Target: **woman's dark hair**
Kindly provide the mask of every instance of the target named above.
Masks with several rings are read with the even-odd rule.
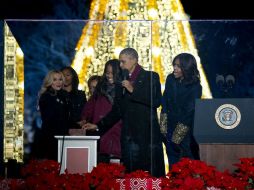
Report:
[[[197,63],[195,58],[192,54],[186,53],[180,53],[182,54],[178,54],[173,60],[173,66],[174,66],[177,59],[179,60],[181,71],[182,69],[183,77],[184,77],[183,82],[186,84],[190,84],[198,82],[200,82],[200,76],[199,72],[197,68]]]
[[[120,65],[120,61],[117,59],[112,59],[108,61],[107,61],[105,65],[103,74],[100,81],[98,83],[96,87],[95,92],[94,91],[95,96],[103,95],[106,90],[108,83],[106,76],[106,71],[108,66],[110,65],[112,68],[113,77],[114,83],[117,83],[121,81],[122,79],[122,77]]]
[[[62,73],[64,70],[69,70],[71,72],[72,78],[72,91],[76,92],[77,91],[78,91],[79,80],[78,76],[76,72],[72,67],[68,66],[65,67],[61,69]]]
[[[97,75],[92,75],[88,80],[87,83],[89,88],[90,86],[92,81],[97,81],[98,83],[101,79],[101,76]]]

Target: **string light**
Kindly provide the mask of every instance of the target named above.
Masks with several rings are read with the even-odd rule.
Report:
[[[5,67],[4,68],[4,162],[6,162],[10,159],[14,159],[18,162],[23,162],[23,158],[24,152],[23,147],[23,143],[24,119],[24,59],[24,55],[22,51],[10,30],[7,24],[5,22],[4,27],[4,63]]]
[[[190,52],[198,59],[198,66],[201,76],[201,83],[203,87],[203,97],[208,99],[212,97],[207,80],[204,73],[193,38],[188,19],[179,0],[151,0],[143,1],[133,0],[129,1],[125,0],[109,0],[101,2],[98,0],[93,0],[91,6],[89,15],[91,21],[88,22],[84,28],[82,35],[76,47],[77,51],[76,55],[73,61],[73,66],[79,74],[81,85],[88,93],[87,82],[88,78],[94,74],[102,74],[105,62],[110,59],[117,58],[120,51],[125,47],[133,47],[138,51],[140,58],[140,64],[146,69],[153,70],[159,73],[162,86],[164,86],[166,76],[173,71],[172,62],[173,58],[178,54],[184,52]],[[90,50],[81,51],[87,48],[93,48],[93,53],[89,54]]]

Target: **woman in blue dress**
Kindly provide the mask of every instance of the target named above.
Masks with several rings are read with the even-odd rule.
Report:
[[[191,54],[187,53],[182,53],[174,57],[173,64],[174,72],[168,75],[166,81],[165,90],[163,94],[162,103],[162,110],[160,124],[161,122],[161,127],[164,131],[166,138],[166,148],[170,167],[175,163],[179,161],[183,157],[187,157],[193,159],[199,159],[199,152],[198,146],[193,136],[193,123],[194,119],[195,99],[201,98],[202,92],[202,87],[200,84],[200,75],[198,70],[196,61],[195,57]]]

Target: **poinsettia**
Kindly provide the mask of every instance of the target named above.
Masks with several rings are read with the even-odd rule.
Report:
[[[234,164],[237,168],[234,174],[233,175],[243,181],[248,183],[247,188],[248,189],[254,189],[254,158],[240,158],[240,163]]]
[[[96,168],[95,166],[91,172],[92,173],[89,173],[85,174],[85,187],[93,188],[97,190],[104,189],[110,189],[108,190],[115,189],[119,189],[119,185],[116,181],[116,179],[121,178],[125,177],[124,176],[125,167],[123,165],[119,164],[112,163],[108,164],[104,163],[100,163]]]
[[[85,179],[85,175],[75,174],[69,174],[67,170],[64,174],[59,175],[60,168],[60,164],[55,161],[51,160],[33,160],[23,168],[21,172],[23,177],[25,178],[26,184],[26,189],[30,190],[35,189],[55,189],[55,190],[59,189],[72,190],[72,189],[76,190],[80,190],[84,189],[85,183],[84,184]]]
[[[27,165],[22,168],[21,173],[22,176],[25,177],[37,175],[44,174],[46,173],[51,174],[58,175],[60,170],[60,164],[57,162],[53,160],[31,160]]]
[[[188,158],[182,158],[179,163],[174,164],[169,172],[165,177],[157,178],[152,177],[150,173],[145,171],[139,170],[129,173],[125,173],[125,166],[118,164],[109,164],[101,163],[94,167],[91,173],[79,174],[71,174],[66,170],[64,174],[59,174],[60,168],[60,164],[51,160],[33,160],[22,169],[22,175],[23,179],[4,179],[0,180],[0,189],[40,190],[48,189],[57,190],[81,190],[85,189],[108,190],[118,190],[121,185],[126,185],[128,181],[131,190],[131,182],[135,179],[135,184],[142,180],[142,185],[144,185],[144,180],[150,182],[150,185],[158,187],[163,190],[225,190],[241,190],[254,189],[253,181],[254,177],[254,158],[240,158],[241,164],[235,164],[238,168],[232,175],[228,171],[220,172],[214,166],[210,166],[201,161],[186,159]]]
[[[221,172],[217,171],[215,167],[207,165],[206,163],[198,160],[193,160],[186,158],[182,158],[179,162],[173,165],[172,168],[167,175],[166,178],[162,179],[162,188],[165,189],[202,189],[207,189],[208,187],[212,187],[222,189],[244,189],[247,184],[240,180],[231,176],[228,172]]]

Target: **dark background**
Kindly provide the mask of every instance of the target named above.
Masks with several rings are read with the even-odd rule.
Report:
[[[2,0],[0,6],[0,19],[87,19],[90,5],[90,0]]]
[[[2,0],[0,4],[0,19],[8,19],[12,18],[27,19],[67,19],[65,18],[72,19],[88,19],[88,12],[90,4],[90,0]],[[251,1],[245,1],[247,0],[240,1],[218,0],[181,0],[181,1],[186,13],[190,16],[191,19],[250,19],[254,18],[253,6],[251,6]]]

